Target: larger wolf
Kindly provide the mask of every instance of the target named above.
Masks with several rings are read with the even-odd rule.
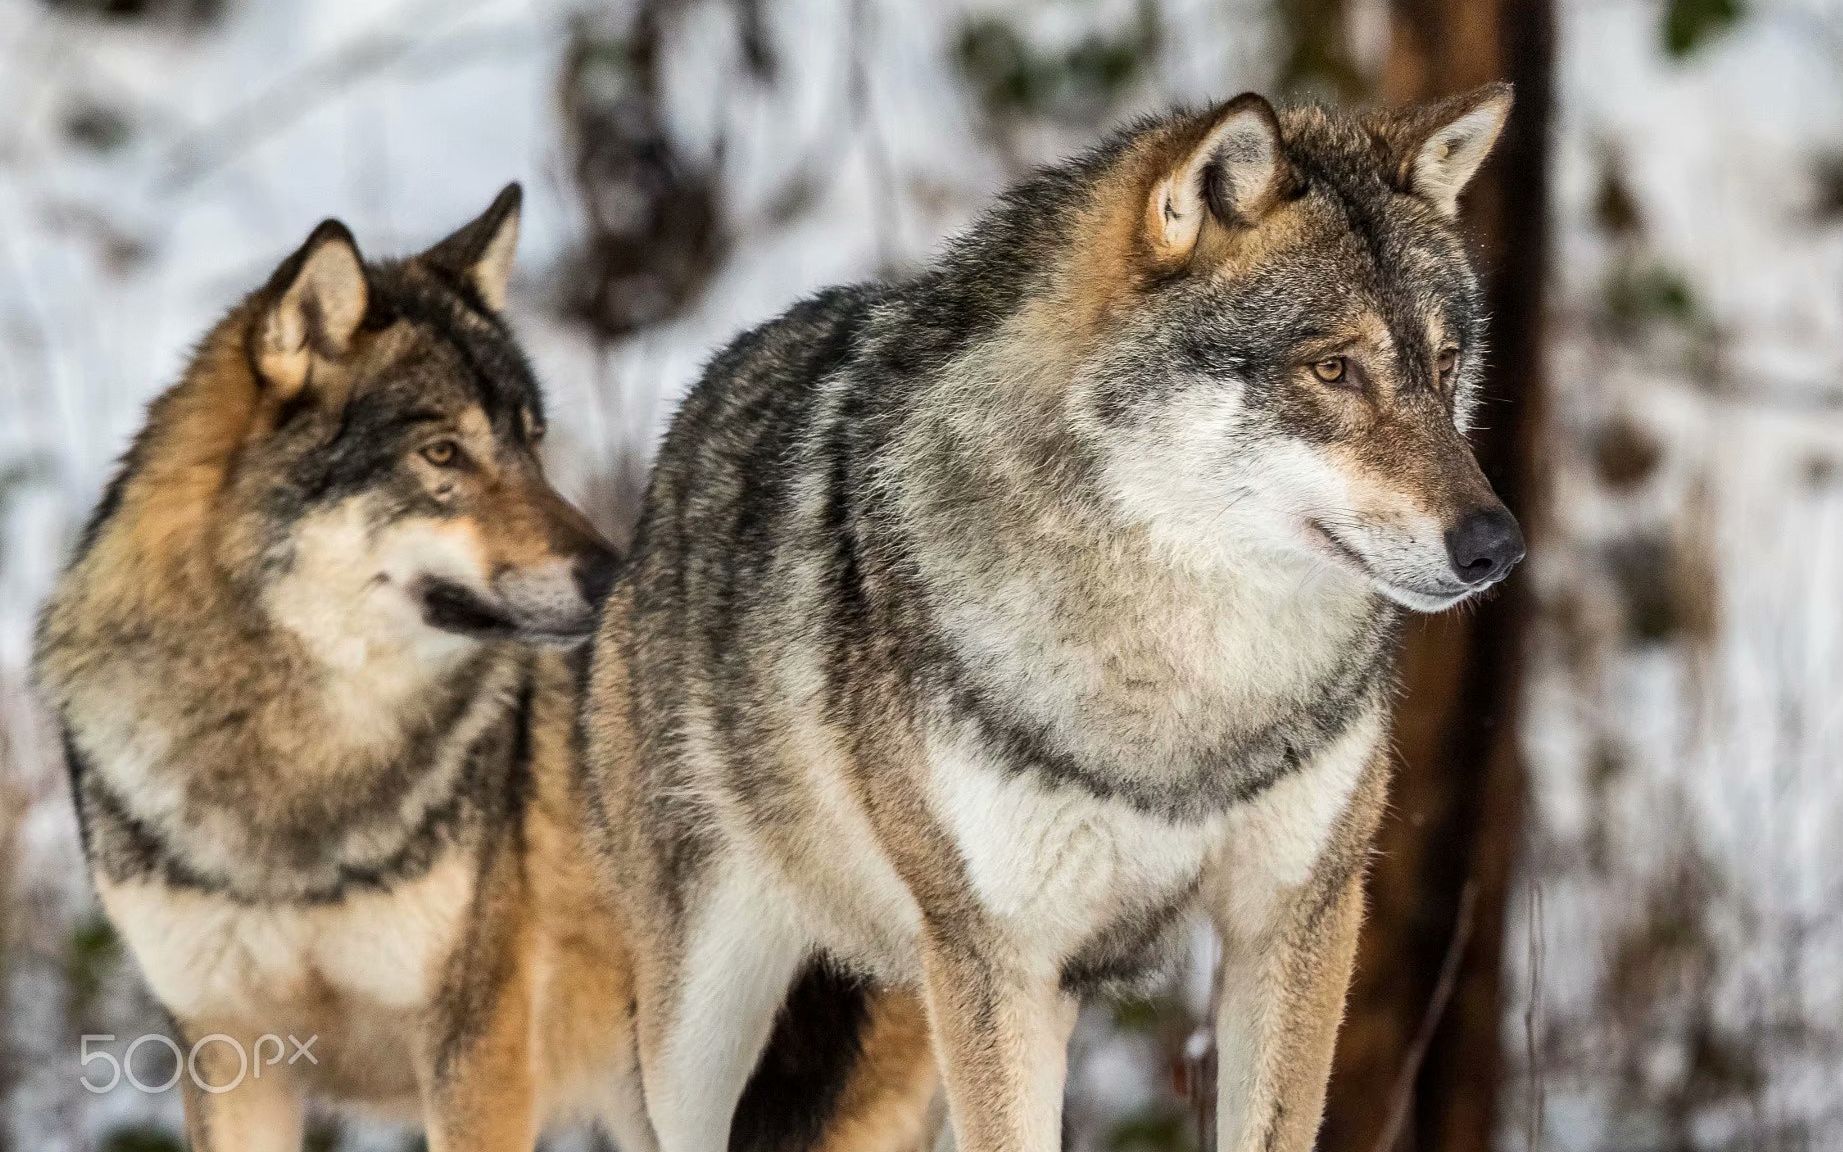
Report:
[[[789,980],[817,961],[922,990],[960,1152],[1051,1152],[1058,1147],[1066,1044],[1080,995],[1137,981],[1171,956],[1193,911],[1210,917],[1223,940],[1217,1099],[1221,1150],[1301,1152],[1314,1141],[1361,912],[1361,873],[1383,802],[1391,667],[1399,609],[1442,610],[1495,584],[1523,555],[1522,537],[1465,444],[1484,352],[1482,296],[1455,226],[1456,200],[1501,131],[1511,93],[1496,86],[1432,107],[1369,113],[1273,107],[1258,95],[1134,125],[1087,155],[1031,178],[914,279],[824,292],[737,341],[713,361],[665,438],[626,577],[602,613],[586,714],[600,825],[613,875],[637,900],[635,971],[642,1077],[662,1152],[720,1152],[735,1101]]]

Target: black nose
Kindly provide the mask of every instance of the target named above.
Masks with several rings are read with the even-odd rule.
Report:
[[[612,588],[620,569],[620,559],[612,550],[598,548],[593,552],[576,560],[574,568],[575,581],[584,599],[591,605],[599,606]]]
[[[1444,537],[1453,571],[1468,586],[1483,587],[1501,579],[1525,556],[1525,543],[1516,520],[1505,508],[1499,506],[1476,509],[1466,514]]]

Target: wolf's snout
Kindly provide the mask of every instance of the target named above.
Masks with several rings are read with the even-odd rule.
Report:
[[[619,558],[612,550],[598,546],[594,551],[577,559],[574,566],[574,579],[583,598],[590,606],[599,607],[606,598],[613,585],[619,570]]]
[[[1451,566],[1456,576],[1468,586],[1481,588],[1500,581],[1525,556],[1525,543],[1517,521],[1506,509],[1500,506],[1475,509],[1463,516],[1456,526],[1446,532],[1445,541]]]

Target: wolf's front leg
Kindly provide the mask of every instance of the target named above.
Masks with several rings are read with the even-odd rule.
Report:
[[[293,1075],[284,1065],[264,1065],[259,1057],[264,1048],[259,1033],[192,1023],[181,1027],[191,1057],[180,1070],[187,1137],[191,1152],[298,1152],[302,1145],[304,1104]]]
[[[1216,1023],[1219,1072],[1217,1098],[1218,1152],[1307,1152],[1313,1147],[1321,1120],[1336,1037],[1353,962],[1362,906],[1361,879],[1352,877],[1331,895],[1316,916],[1298,916],[1275,940],[1225,945],[1223,981]]]
[[[926,933],[923,958],[926,1001],[947,1096],[957,1152],[1056,1152],[1061,1146],[1061,1112],[1068,1042],[1076,1017],[1077,1001],[1062,991],[1055,967],[1024,963],[995,935],[968,927],[943,925]]]
[[[1354,789],[1327,794],[1328,782],[1309,768],[1281,783],[1253,806],[1204,883],[1222,942],[1223,966],[1217,1016],[1217,1152],[1309,1152],[1316,1140],[1362,916],[1363,867],[1382,806],[1386,772],[1384,753],[1374,748],[1360,767],[1353,767]]]

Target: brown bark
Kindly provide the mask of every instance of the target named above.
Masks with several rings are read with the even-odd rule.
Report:
[[[1402,669],[1404,693],[1396,724],[1400,761],[1370,887],[1370,907],[1320,1147],[1370,1152],[1382,1143],[1392,1115],[1406,1116],[1396,1148],[1478,1152],[1490,1147],[1500,1067],[1500,965],[1510,881],[1519,846],[1525,784],[1517,737],[1518,674],[1530,601],[1525,574],[1478,610],[1416,620],[1408,629]],[[1549,0],[1394,0],[1392,46],[1382,94],[1388,104],[1439,98],[1500,78],[1516,84],[1516,108],[1493,159],[1466,196],[1465,216],[1490,293],[1492,363],[1475,444],[1487,474],[1539,543],[1534,466],[1540,417],[1553,12]],[[1468,881],[1473,895],[1455,982],[1423,1053],[1416,1049],[1457,924]],[[1405,1101],[1398,1083],[1420,1057]]]

